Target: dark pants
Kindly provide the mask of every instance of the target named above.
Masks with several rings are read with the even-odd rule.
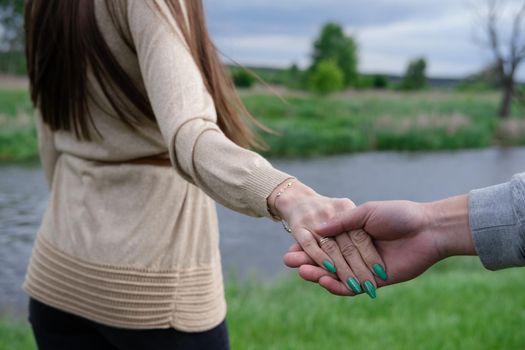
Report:
[[[225,321],[209,331],[193,333],[184,332],[173,329],[132,330],[109,327],[59,310],[30,298],[29,307],[29,318],[39,350],[59,350],[63,349],[88,350],[143,350],[147,349],[162,350],[184,350],[188,349],[223,350],[229,350],[229,340]]]

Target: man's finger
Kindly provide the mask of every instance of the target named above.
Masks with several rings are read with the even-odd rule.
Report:
[[[294,243],[289,247],[288,252],[292,252],[303,251],[303,250],[300,245],[296,242]]]
[[[303,265],[299,267],[298,273],[300,277],[307,281],[313,282],[316,283],[320,280],[321,277],[326,276],[330,276],[333,278],[337,278],[337,276],[336,275],[329,272],[320,267],[312,265]]]
[[[343,296],[347,296],[356,295],[352,293],[351,293],[345,285],[340,281],[328,276],[322,276],[319,280],[319,285],[326,289],[326,290],[335,295]]]
[[[294,251],[286,253],[283,259],[285,265],[291,268],[297,268],[301,266],[302,265],[314,265],[316,264],[313,259],[312,259],[303,251]]]

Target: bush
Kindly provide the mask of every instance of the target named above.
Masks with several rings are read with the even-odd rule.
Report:
[[[320,62],[314,69],[310,74],[308,81],[308,88],[312,91],[316,93],[324,95],[341,89],[344,85],[344,78],[343,74],[341,70],[336,63],[331,60],[326,60]]]
[[[372,84],[375,89],[384,89],[388,87],[388,80],[386,76],[381,74],[377,74],[373,76],[373,82]]]
[[[235,86],[243,88],[248,88],[252,86],[254,82],[254,78],[251,74],[246,71],[242,69],[238,69],[234,71],[233,72],[233,79]]]
[[[370,75],[360,74],[357,79],[355,84],[355,88],[359,90],[366,89],[384,89],[388,87],[388,81],[386,76],[380,74]]]

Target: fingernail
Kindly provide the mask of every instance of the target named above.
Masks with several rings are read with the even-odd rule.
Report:
[[[376,294],[376,289],[374,285],[368,280],[364,283],[364,288],[366,292],[370,297],[370,298],[374,299],[378,296]]]
[[[324,260],[323,263],[324,267],[329,271],[333,273],[336,273],[336,267],[328,260]]]
[[[373,265],[373,270],[376,275],[385,282],[387,279],[387,274],[384,268],[381,264],[377,263]]]
[[[349,278],[347,281],[348,286],[349,286],[354,293],[358,294],[362,293],[362,290],[360,285],[356,278]]]

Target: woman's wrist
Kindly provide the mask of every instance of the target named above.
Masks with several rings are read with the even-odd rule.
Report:
[[[270,213],[280,218],[285,219],[289,216],[294,207],[304,198],[315,195],[317,195],[316,192],[296,179],[288,179],[276,187],[268,197],[267,202]]]
[[[459,255],[476,255],[469,224],[468,207],[468,195],[461,195],[429,203],[424,205],[426,209],[428,219],[426,228],[432,236],[442,259],[452,256]]]

